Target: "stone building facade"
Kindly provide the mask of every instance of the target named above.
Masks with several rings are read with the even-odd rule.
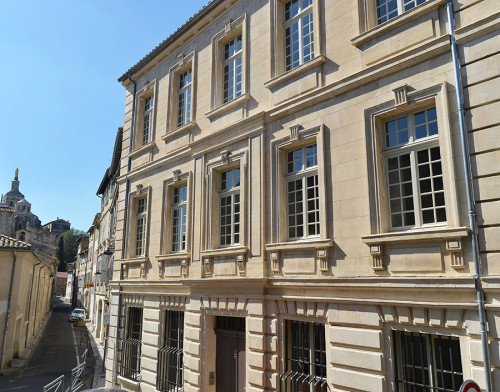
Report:
[[[346,391],[396,391],[416,384],[456,391],[463,380],[474,379],[485,389],[489,373],[495,387],[500,389],[500,315],[499,302],[500,274],[499,93],[500,2],[493,0],[450,1],[463,89],[455,81],[447,6],[445,0],[407,1],[360,0],[356,2],[313,0],[213,0],[119,79],[126,91],[121,167],[118,179],[117,220],[109,350],[106,357],[107,385],[142,391]],[[467,193],[456,92],[463,91],[474,202],[477,217],[482,278],[476,281],[467,199]],[[486,305],[491,373],[485,372],[475,283],[482,283]],[[426,355],[410,356],[410,347]]]

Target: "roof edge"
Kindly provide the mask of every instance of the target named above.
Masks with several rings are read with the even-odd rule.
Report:
[[[128,77],[141,69],[155,57],[158,55],[172,43],[206,15],[225,0],[212,0],[204,6],[201,10],[196,13],[184,24],[157,46],[148,54],[121,76],[118,80],[120,83],[125,81]]]

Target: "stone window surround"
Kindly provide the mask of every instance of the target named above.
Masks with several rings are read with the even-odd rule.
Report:
[[[272,242],[269,247],[278,247],[286,249],[288,243],[292,249],[294,244],[308,242],[308,238],[304,238],[299,240],[288,240],[287,214],[287,210],[279,207],[287,205],[286,178],[286,155],[289,151],[312,144],[317,144],[318,163],[317,168],[320,199],[320,236],[311,237],[311,241],[329,241],[326,211],[326,200],[325,159],[326,155],[324,139],[325,130],[323,125],[319,125],[309,129],[301,129],[300,125],[297,124],[290,127],[290,134],[281,138],[271,142],[271,165],[272,169],[271,178],[271,183],[276,184],[277,188],[277,192],[272,192],[276,196],[273,201],[273,208],[276,212],[271,215],[272,238]]]
[[[325,58],[322,54],[323,49],[321,24],[322,24],[320,4],[320,0],[313,0],[313,23],[314,45],[314,57],[309,61],[300,65],[292,70],[285,72],[284,20],[284,4],[289,0],[271,0],[270,4],[271,12],[270,28],[271,32],[271,51],[270,56],[271,62],[271,80],[265,83],[265,87],[270,89],[290,79],[295,77],[324,62]]]
[[[129,193],[129,200],[127,213],[129,218],[127,221],[127,233],[126,250],[127,260],[122,260],[125,262],[133,262],[134,259],[139,260],[148,259],[149,242],[151,205],[151,186],[144,187],[142,184],[136,184],[136,191]],[[140,198],[145,198],[147,203],[146,210],[145,238],[144,253],[143,255],[135,255],[134,251],[135,247],[135,232],[136,228],[135,213],[137,202]]]
[[[161,240],[160,247],[162,254],[155,257],[158,262],[159,272],[160,277],[164,277],[164,271],[165,263],[172,262],[181,262],[182,275],[186,277],[189,273],[189,268],[191,257],[191,232],[192,188],[192,172],[181,173],[180,170],[174,170],[172,177],[164,181],[164,209]],[[186,219],[186,245],[185,250],[177,252],[170,251],[172,238],[171,228],[172,212],[172,201],[174,189],[187,184]]]
[[[195,118],[196,114],[195,105],[196,100],[195,97],[197,89],[197,71],[196,52],[194,51],[186,55],[181,52],[178,56],[178,62],[169,69],[169,95],[166,125],[166,133],[161,137],[164,141],[193,128],[196,124]],[[189,122],[181,126],[177,126],[178,91],[179,78],[182,73],[188,70],[191,69],[192,80],[191,85],[191,117]]]
[[[157,99],[156,88],[157,83],[156,79],[152,81],[145,81],[143,88],[136,92],[135,112],[136,114],[134,121],[133,128],[134,132],[132,144],[132,152],[128,155],[131,157],[139,155],[141,153],[154,147],[156,115],[157,110]],[[153,111],[152,109],[153,117],[151,123],[152,124],[149,136],[149,143],[145,144],[142,144],[143,116],[144,101],[148,96],[153,96]]]
[[[394,89],[395,99],[365,110],[365,124],[366,128],[368,175],[369,181],[371,234],[362,237],[363,242],[370,247],[374,270],[385,270],[382,262],[383,246],[401,242],[416,241],[433,242],[441,240],[446,242],[446,250],[452,254],[452,265],[455,269],[464,267],[462,253],[462,238],[468,237],[468,230],[464,227],[459,227],[459,214],[453,157],[451,130],[449,115],[448,98],[446,92],[447,87],[445,82],[431,87],[417,91],[409,91],[412,87],[405,85]],[[385,171],[382,153],[383,148],[382,133],[383,123],[387,118],[425,108],[430,105],[436,106],[439,129],[439,144],[441,152],[447,221],[443,223],[410,229],[391,229],[389,222],[389,208],[386,202],[386,186]]]
[[[210,111],[205,115],[211,119],[237,106],[244,104],[250,99],[249,92],[249,74],[248,70],[249,62],[247,13],[246,13],[234,20],[228,19],[224,22],[225,26],[222,30],[212,37],[212,63]],[[226,103],[223,103],[223,74],[224,52],[224,44],[241,34],[242,38],[242,92],[240,96]]]
[[[421,4],[397,16],[382,24],[377,24],[376,11],[376,0],[358,0],[359,18],[359,28],[360,34],[352,39],[351,42],[354,46],[358,47],[398,27],[416,19],[436,9],[445,4],[446,0],[428,0]]]
[[[206,242],[204,245],[204,251],[219,250],[223,250],[247,246],[247,230],[246,226],[247,220],[247,180],[248,182],[247,169],[248,155],[246,150],[241,151],[233,155],[226,149],[221,152],[221,159],[207,165],[206,170],[207,182],[207,206],[205,214],[206,234]],[[219,194],[220,174],[225,171],[236,168],[234,167],[240,167],[240,242],[235,246],[220,246],[220,237],[217,224],[212,223],[219,221],[219,213],[220,209],[219,202]]]

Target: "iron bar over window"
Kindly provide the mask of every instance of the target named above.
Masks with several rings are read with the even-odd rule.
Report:
[[[120,375],[127,378],[135,381],[139,381],[141,357],[141,343],[142,329],[143,309],[138,307],[128,307],[128,314],[126,334],[127,338],[122,342],[122,346],[120,366]]]
[[[181,311],[174,311],[166,310],[165,315],[163,345],[158,351],[157,378],[156,387],[159,392],[181,392],[183,389],[183,346],[184,324],[184,313]]]
[[[285,345],[285,370],[280,376],[280,390],[283,392],[326,392],[329,388],[327,382],[326,351],[325,334],[325,328],[323,324],[310,323],[287,320],[285,326],[286,330]]]
[[[463,374],[461,360],[459,339],[452,337],[397,331],[393,331],[395,361],[395,377],[396,391],[415,391],[448,392],[458,391],[463,381]]]

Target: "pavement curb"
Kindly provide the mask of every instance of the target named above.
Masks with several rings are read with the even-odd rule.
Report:
[[[19,358],[20,361],[25,362],[19,367],[11,368],[0,370],[0,376],[7,376],[16,374],[24,370],[27,364],[28,364],[32,357],[44,332],[49,320],[53,313],[51,308],[46,315],[39,328],[38,333],[35,337],[30,345],[26,348],[27,352],[25,358]]]
[[[93,357],[94,355],[95,366],[92,384],[92,388],[95,388],[99,387],[98,382],[99,377],[102,373],[101,372],[103,361],[100,354],[99,349],[90,328],[91,328],[93,324],[87,324],[86,327],[88,331],[90,344],[91,346]]]

